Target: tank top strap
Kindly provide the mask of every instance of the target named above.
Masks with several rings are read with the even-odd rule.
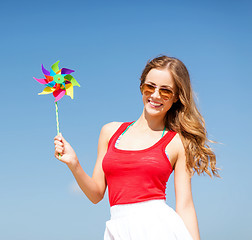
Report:
[[[133,121],[131,122],[125,122],[120,125],[120,126],[113,135],[110,139],[108,145],[109,148],[112,143],[112,147],[113,146],[118,138],[126,129],[129,125],[133,123]]]
[[[177,132],[170,130],[164,135],[163,140],[163,142],[162,140],[158,147],[162,149],[162,151],[165,151],[166,146],[168,145],[177,133]]]

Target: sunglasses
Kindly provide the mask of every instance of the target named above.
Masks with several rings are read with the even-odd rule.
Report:
[[[140,88],[142,93],[143,94],[147,95],[151,95],[155,92],[156,88],[158,89],[159,93],[159,94],[164,100],[168,100],[172,98],[174,94],[172,90],[165,88],[158,88],[157,86],[146,83],[143,83]]]

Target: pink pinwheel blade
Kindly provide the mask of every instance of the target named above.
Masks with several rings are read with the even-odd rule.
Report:
[[[59,101],[65,94],[66,90],[60,89],[55,91],[54,90],[53,94],[55,98],[55,102]]]
[[[45,80],[47,79],[38,79],[34,77],[33,77],[35,80],[42,84],[46,84],[49,83]]]
[[[42,65],[42,73],[43,71],[44,75],[48,75],[49,77],[50,73],[50,72],[43,67],[43,63]]]
[[[70,74],[75,71],[70,69],[64,68],[61,69],[61,74]]]

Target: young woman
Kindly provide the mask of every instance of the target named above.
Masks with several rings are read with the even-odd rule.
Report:
[[[160,56],[148,62],[141,76],[140,87],[144,106],[143,111],[138,120],[124,123],[114,122],[104,125],[101,131],[98,146],[98,155],[92,178],[88,176],[82,168],[74,151],[70,145],[61,135],[55,137],[55,157],[66,164],[72,172],[81,189],[93,203],[97,203],[103,199],[105,191],[108,184],[109,198],[111,209],[111,220],[107,222],[104,236],[104,240],[175,240],[200,239],[197,219],[192,197],[191,184],[191,178],[194,172],[218,176],[215,155],[207,144],[208,140],[203,118],[197,109],[194,101],[188,72],[184,64],[178,59],[165,56]],[[166,182],[174,169],[174,178],[176,202],[176,212],[165,203],[165,197]]]

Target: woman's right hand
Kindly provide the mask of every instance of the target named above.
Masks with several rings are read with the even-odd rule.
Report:
[[[71,146],[63,137],[61,133],[54,138],[55,150],[55,157],[59,160],[67,164],[70,169],[78,164],[78,160],[77,156],[75,152]]]

